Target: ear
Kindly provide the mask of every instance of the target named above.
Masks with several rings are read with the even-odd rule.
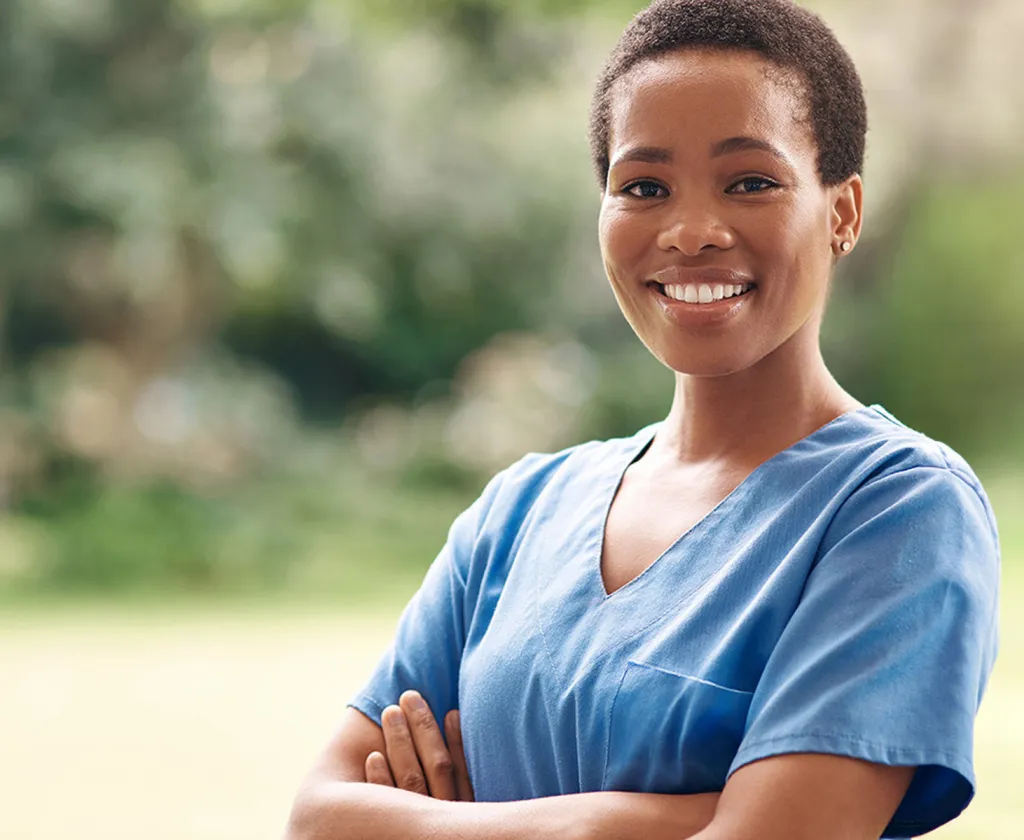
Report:
[[[832,204],[831,219],[832,250],[837,256],[849,253],[855,245],[860,235],[863,218],[863,183],[860,175],[856,174],[831,189]]]

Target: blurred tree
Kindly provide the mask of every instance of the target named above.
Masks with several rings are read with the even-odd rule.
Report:
[[[1021,182],[1020,174],[1009,183],[989,179],[939,183],[920,193],[888,275],[879,278],[872,322],[863,328],[864,356],[869,362],[862,382],[904,420],[963,450],[1004,459],[1024,456],[1020,438],[1004,433],[1024,423],[1024,333],[1019,322],[1024,310],[1024,255],[1014,243],[1020,219],[1014,185]]]
[[[38,574],[71,586],[174,579],[196,587],[250,576],[263,582],[287,580],[294,558],[315,555],[336,510],[359,508],[344,526],[418,535],[436,526],[427,509],[393,515],[392,502],[400,488],[468,487],[519,451],[636,429],[667,406],[672,378],[647,356],[620,317],[603,278],[593,230],[597,204],[586,148],[586,113],[593,76],[625,19],[644,3],[619,0],[80,0],[8,0],[0,11],[0,498],[27,526],[0,532],[33,548]],[[983,173],[1018,170],[1024,86],[1006,64],[1023,7],[1014,0],[824,2],[818,3],[853,50],[868,87],[874,125],[868,182],[873,203],[867,237],[844,269],[828,324],[828,356],[854,391],[973,454],[1006,447],[1000,424],[1023,415],[1019,368],[1024,301],[1010,289],[978,300],[978,278],[1015,278],[1011,191]],[[418,556],[395,543],[393,556]],[[352,544],[371,545],[365,529]]]
[[[462,357],[496,333],[536,323],[550,293],[551,256],[563,247],[568,217],[545,183],[526,184],[506,165],[488,122],[497,123],[515,91],[467,90],[465,64],[415,36],[368,44],[335,19],[333,29],[317,29],[324,12],[310,4],[199,4],[190,10],[170,1],[69,4],[50,0],[11,5],[0,56],[10,87],[0,140],[0,183],[4,189],[5,355],[17,378],[38,381],[40,367],[65,369],[85,347],[120,372],[102,377],[115,437],[132,437],[138,405],[155,378],[194,376],[224,349],[278,374],[309,418],[336,419],[354,397],[371,394],[412,396],[426,383],[448,380]],[[35,408],[59,412],[60,393]]]

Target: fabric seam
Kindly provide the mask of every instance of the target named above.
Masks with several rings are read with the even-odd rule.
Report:
[[[632,665],[636,667],[652,671],[685,680],[691,681],[707,687],[709,687],[731,693],[749,697],[753,697],[754,692],[752,691],[737,689],[722,685],[717,683],[694,675],[678,673],[649,663],[640,662],[633,660],[627,660],[627,666]]]
[[[896,747],[878,742],[852,737],[842,733],[822,732],[811,731],[758,739],[751,742],[742,744],[737,753],[737,757],[760,746],[767,746],[782,741],[794,740],[804,738],[825,738],[852,744],[860,744],[881,749],[890,752],[897,753],[934,755],[959,760],[971,767],[971,762],[968,757],[961,753],[944,750],[914,748],[910,747]]]
[[[918,464],[901,468],[870,479],[859,485],[847,495],[845,499],[837,506],[824,529],[815,557],[811,565],[811,570],[816,568],[827,552],[822,553],[822,546],[837,517],[840,516],[847,504],[860,492],[874,484],[905,473],[917,470],[931,470],[949,474],[968,486],[979,500],[986,513],[986,520],[991,532],[993,527],[989,519],[989,513],[990,507],[984,496],[972,480],[969,474],[949,464],[943,452],[944,466]],[[998,547],[998,534],[992,533],[997,540]]]
[[[606,718],[607,730],[604,764],[601,783],[601,789],[605,791],[608,772],[608,767],[610,759],[611,735],[611,730],[614,712],[628,669],[628,667],[623,669],[612,702],[609,706],[609,711]]]

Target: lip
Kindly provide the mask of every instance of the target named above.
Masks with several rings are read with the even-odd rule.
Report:
[[[751,299],[757,294],[758,288],[749,275],[728,269],[712,268],[691,269],[675,266],[656,272],[645,284],[666,316],[680,327],[697,329],[720,327],[733,319],[749,306]],[[753,285],[752,289],[742,295],[728,298],[706,304],[688,303],[667,297],[659,287],[668,284],[703,284],[711,286],[719,284],[726,285]]]
[[[705,284],[712,286],[717,284],[728,285],[743,285],[755,283],[753,278],[748,274],[730,269],[709,267],[701,268],[689,268],[682,266],[671,266],[656,272],[649,278],[648,282],[665,285]]]

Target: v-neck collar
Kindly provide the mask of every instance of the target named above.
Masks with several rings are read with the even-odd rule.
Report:
[[[617,460],[616,469],[610,473],[610,480],[604,489],[605,498],[599,523],[596,542],[596,556],[588,557],[603,603],[613,599],[625,591],[640,587],[646,578],[653,575],[666,556],[674,553],[693,534],[702,530],[746,493],[749,486],[754,483],[775,464],[802,447],[837,424],[869,411],[887,414],[880,405],[868,405],[847,411],[762,462],[749,473],[707,513],[682,533],[637,575],[611,593],[607,591],[601,568],[610,511],[627,471],[648,451],[664,422],[659,422],[643,428],[633,436],[623,458]]]

